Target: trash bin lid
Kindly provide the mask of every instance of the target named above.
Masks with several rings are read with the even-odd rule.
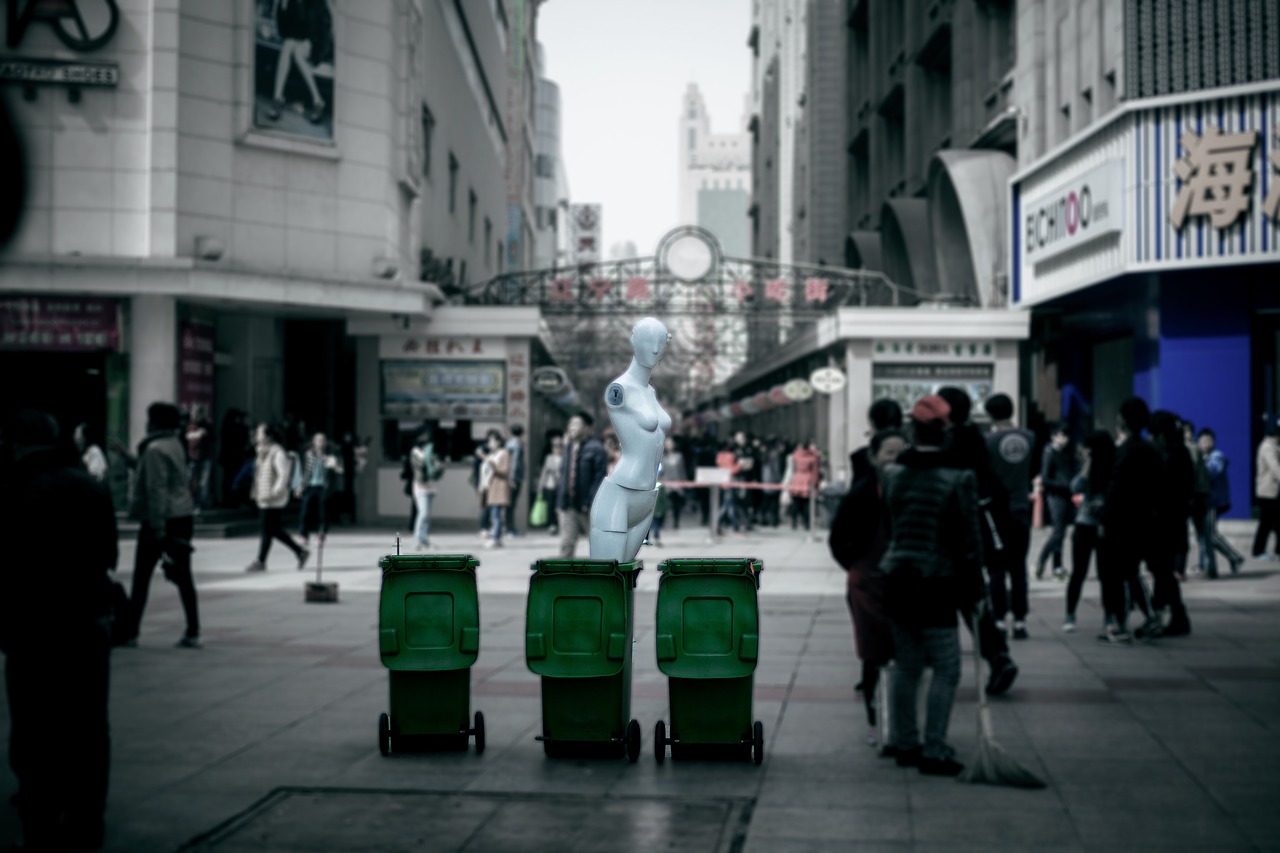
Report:
[[[759,654],[759,610],[756,590],[762,563],[752,560],[669,560],[660,578],[655,621],[655,642],[659,670],[668,676],[683,678],[731,678],[749,675],[755,670]]]
[[[536,563],[531,577],[526,613],[526,662],[531,672],[544,676],[567,678],[611,677],[621,671],[631,643],[633,614],[629,612],[630,590],[639,571],[638,564],[618,564],[613,561],[593,561],[549,560]]]
[[[409,563],[400,562],[405,557],[387,557],[382,560],[383,572],[379,606],[379,651],[382,662],[388,669],[408,671],[436,671],[468,668],[478,659],[480,624],[475,569],[477,561],[467,555],[432,555],[428,557],[406,555]]]

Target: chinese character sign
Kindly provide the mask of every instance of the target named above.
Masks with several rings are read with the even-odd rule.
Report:
[[[213,325],[195,321],[185,321],[180,324],[179,349],[178,404],[192,412],[196,406],[203,406],[208,413],[214,411],[215,337]]]
[[[1273,222],[1280,218],[1280,147],[1274,146],[1270,150],[1268,158],[1269,162],[1264,168],[1271,168],[1274,172],[1268,193],[1263,202],[1263,213]],[[1277,124],[1273,132],[1273,139],[1280,139],[1280,124]]]
[[[0,298],[0,350],[20,351],[71,352],[118,351],[120,344],[119,305],[116,300],[73,296],[61,297],[12,296]]]
[[[602,235],[601,216],[601,206],[597,204],[578,204],[570,206],[570,254],[574,264],[588,264],[600,262],[600,248]]]
[[[1182,184],[1171,212],[1171,223],[1175,229],[1181,229],[1189,217],[1208,216],[1213,227],[1220,230],[1231,225],[1248,211],[1253,178],[1252,155],[1258,139],[1257,131],[1226,133],[1211,127],[1201,137],[1189,131],[1180,139],[1186,154],[1173,167]]]

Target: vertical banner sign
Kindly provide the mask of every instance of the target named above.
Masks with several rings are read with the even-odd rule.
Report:
[[[214,411],[214,390],[215,350],[214,327],[210,324],[194,321],[184,321],[180,326],[178,404],[189,412],[201,405],[212,418]]]
[[[570,206],[571,254],[575,264],[593,264],[600,261],[601,227],[601,204],[577,204]]]

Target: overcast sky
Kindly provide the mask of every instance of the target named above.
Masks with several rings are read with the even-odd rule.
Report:
[[[562,99],[562,149],[572,203],[602,203],[604,259],[615,242],[634,240],[641,256],[651,255],[663,233],[681,223],[677,221],[677,146],[681,99],[689,82],[698,83],[710,113],[713,133],[731,132],[737,128],[750,90],[751,54],[747,44],[751,23],[751,0],[549,0],[540,7],[537,36],[545,48],[547,76],[560,86]]]

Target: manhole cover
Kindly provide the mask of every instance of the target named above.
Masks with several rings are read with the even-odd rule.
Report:
[[[585,796],[293,788],[280,788],[249,809],[182,847],[183,851],[306,853],[377,850],[383,853],[430,850],[434,853],[505,853],[596,851],[719,851],[726,853],[742,848],[751,809],[751,799],[606,798]]]

